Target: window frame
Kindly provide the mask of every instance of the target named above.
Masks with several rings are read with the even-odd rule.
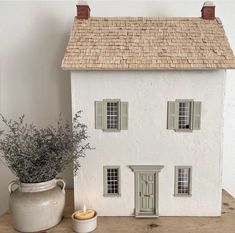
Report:
[[[108,132],[120,132],[121,130],[121,100],[119,99],[103,99],[103,124],[104,122],[103,127],[104,125],[103,130],[103,131]],[[107,128],[107,105],[109,103],[118,103],[118,128],[116,129],[112,128],[112,129]],[[106,111],[104,111],[105,109]]]
[[[192,195],[192,166],[175,166],[175,171],[174,188],[174,196],[177,197],[191,197]],[[185,168],[189,169],[189,178],[188,176],[189,181],[188,188],[189,188],[189,192],[184,194],[180,193],[178,193],[178,170],[181,169],[185,169]]]
[[[177,99],[175,100],[176,116],[176,124],[175,131],[178,132],[193,132],[193,111],[194,107],[193,106],[194,100],[192,99]],[[179,104],[181,103],[190,103],[190,128],[187,129],[179,128]]]
[[[121,171],[120,166],[116,166],[112,165],[110,166],[103,166],[103,196],[106,197],[120,197],[121,195]],[[107,170],[109,169],[117,169],[118,171],[118,193],[112,194],[108,193],[107,176]]]

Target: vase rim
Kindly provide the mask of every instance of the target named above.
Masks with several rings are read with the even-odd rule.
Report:
[[[55,187],[56,187],[57,183],[56,184],[56,179],[54,179],[56,178],[52,179],[48,181],[37,183],[25,183],[19,182],[19,187],[22,192],[35,192],[46,191]]]
[[[20,184],[27,186],[32,185],[37,185],[48,184],[50,181],[51,183],[55,182],[56,178],[54,178],[47,181],[39,182],[34,182],[30,183],[22,182],[19,180]]]

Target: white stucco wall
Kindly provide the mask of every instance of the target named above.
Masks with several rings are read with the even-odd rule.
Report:
[[[82,167],[78,176],[78,181],[75,185],[76,189],[75,194],[79,204],[75,208],[80,208],[85,204],[90,208],[96,209],[100,215],[113,215],[122,216],[133,214],[134,204],[134,174],[127,165],[164,165],[159,177],[159,212],[161,216],[182,215],[189,216],[220,215],[221,205],[221,167],[223,118],[224,81],[225,71],[219,71],[143,71],[96,71],[72,72],[72,99],[73,113],[80,109],[84,111],[82,118],[88,126],[91,144],[97,149],[87,154],[86,159],[82,160]],[[178,133],[166,129],[167,109],[167,101],[178,99],[192,99],[202,102],[201,130],[190,133]],[[112,133],[94,129],[94,101],[102,100],[106,98],[118,98],[129,103],[129,130],[116,133]],[[121,197],[103,197],[103,165],[121,165]],[[192,166],[192,197],[174,197],[174,169],[175,165],[187,165]]]

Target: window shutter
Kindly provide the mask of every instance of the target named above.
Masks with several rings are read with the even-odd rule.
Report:
[[[128,102],[121,102],[121,130],[127,130],[128,128]]]
[[[107,130],[107,105],[108,101],[106,100],[104,100],[103,103],[103,130]]]
[[[176,105],[175,101],[168,101],[167,119],[167,129],[175,129],[176,127],[177,122],[176,121],[177,116],[176,109]]]
[[[95,101],[95,128],[98,129],[103,129],[103,102],[101,101]]]
[[[199,130],[201,125],[201,102],[194,102],[193,105],[193,129],[195,130]]]

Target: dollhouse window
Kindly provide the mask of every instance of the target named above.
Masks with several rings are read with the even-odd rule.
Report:
[[[201,102],[199,102],[191,100],[176,100],[174,101],[168,101],[167,122],[167,129],[172,129],[176,131],[189,132],[193,130],[199,130],[201,125]]]
[[[115,102],[111,101],[112,102],[107,102],[107,120],[106,118],[107,122],[107,129],[114,129],[118,130],[119,128],[119,114],[120,116],[119,109],[119,104],[120,106],[119,102]]]
[[[192,168],[188,166],[176,166],[175,169],[175,196],[191,196],[192,178]]]
[[[128,128],[128,103],[126,102],[122,102],[118,99],[105,99],[102,101],[95,101],[95,128],[97,129],[101,129],[104,131],[114,132],[116,131],[117,132],[121,130],[127,130]]]
[[[192,121],[191,116],[192,110],[191,108],[192,102],[188,101],[184,102],[186,101],[180,101],[179,104],[179,112],[178,123],[179,129],[191,129],[191,119]]]
[[[104,166],[104,178],[103,176],[104,182],[104,196],[120,196],[120,167],[118,166]]]

